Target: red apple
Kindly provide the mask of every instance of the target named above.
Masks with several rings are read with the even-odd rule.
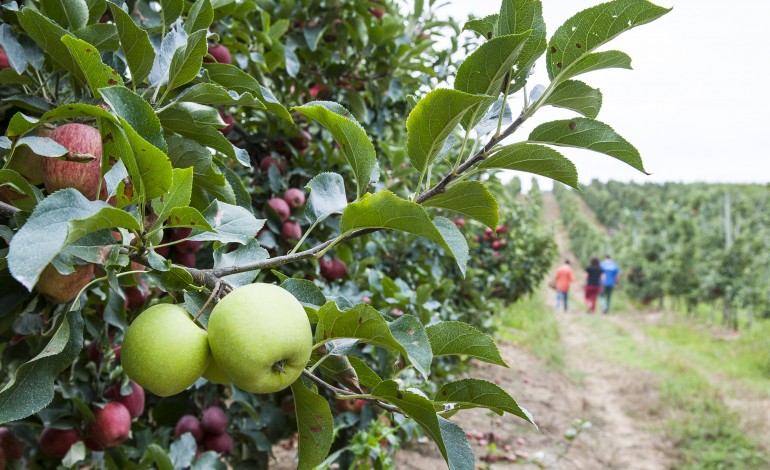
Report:
[[[338,259],[322,259],[319,260],[320,274],[328,281],[333,281],[344,277],[347,272],[347,267],[345,263]]]
[[[78,294],[83,287],[90,282],[93,277],[94,269],[92,264],[75,266],[75,273],[64,275],[60,274],[53,265],[49,264],[42,272],[35,288],[40,293],[45,295],[56,303],[61,304],[72,301]]]
[[[377,8],[371,8],[370,11],[372,15],[379,19],[383,17],[385,13],[385,11],[381,9]]]
[[[309,145],[309,144],[312,139],[312,136],[307,130],[301,129],[298,136],[292,137],[289,140],[292,146],[296,149],[301,152],[305,150]]]
[[[225,432],[221,434],[207,434],[204,436],[202,441],[204,449],[208,451],[212,451],[223,454],[228,454],[232,451],[233,443],[231,436]]]
[[[205,409],[201,421],[201,427],[206,434],[220,434],[224,433],[229,422],[226,412],[221,407],[213,406]]]
[[[130,434],[131,424],[131,416],[129,410],[122,404],[118,402],[110,402],[103,408],[98,408],[94,410],[94,415],[95,421],[89,425],[89,431],[92,438],[100,445],[105,448],[112,448],[116,447],[126,440]]]
[[[282,222],[285,222],[290,217],[291,212],[290,208],[288,204],[284,199],[277,198],[273,198],[267,201],[268,206],[277,214]]]
[[[454,221],[454,223],[458,228],[466,225],[466,223],[465,219],[461,218],[456,218]]]
[[[290,208],[295,208],[303,206],[305,203],[305,196],[304,191],[298,188],[290,188],[283,194],[283,199],[286,201]]]
[[[497,240],[493,242],[491,246],[492,246],[493,250],[498,250],[500,249],[502,245],[501,241]]]
[[[73,428],[63,429],[52,428],[46,427],[39,436],[39,445],[42,452],[49,456],[61,459],[67,454],[72,445],[80,439],[80,434],[78,430]]]
[[[9,460],[20,460],[24,454],[24,444],[17,438],[13,434],[7,427],[0,427],[0,449]]]
[[[294,240],[302,238],[302,231],[301,227],[297,222],[293,221],[285,221],[283,225],[280,235],[283,239],[288,240]]]
[[[280,407],[284,414],[288,416],[295,416],[295,408],[294,399],[292,395],[285,395],[281,400]]]
[[[10,64],[6,53],[4,50],[0,48],[0,69],[3,69],[10,68]]]
[[[309,94],[313,100],[319,99],[320,100],[324,99],[328,94],[329,90],[326,86],[319,84],[315,84],[309,88]]]
[[[208,57],[204,57],[203,61],[207,63],[211,63],[216,62],[226,64],[232,64],[232,59],[231,54],[228,48],[220,44],[210,45],[208,48],[208,54],[212,56],[214,60]]]
[[[97,196],[97,189],[101,176],[102,141],[98,129],[86,125],[75,123],[71,123],[60,126],[53,131],[49,137],[65,147],[69,152],[64,158],[42,158],[41,165],[46,190],[50,193],[65,188],[75,188],[90,200],[95,200]]]
[[[286,167],[286,164],[284,160],[275,158],[271,156],[269,156],[262,159],[260,163],[260,168],[262,172],[267,173],[270,167],[274,166],[278,169],[281,174],[283,174]]]
[[[191,228],[180,228],[173,231],[171,238],[173,241],[185,240],[181,242],[174,245],[175,251],[181,254],[195,253],[201,249],[202,242],[198,241],[186,240],[191,234],[192,230]]]
[[[505,225],[498,225],[495,230],[496,233],[500,234],[504,234],[509,232],[509,228]]]
[[[186,433],[190,432],[197,442],[200,442],[203,437],[203,431],[201,427],[201,424],[197,417],[190,415],[183,415],[178,421],[175,428],[175,435],[177,438]]]
[[[126,299],[126,307],[129,309],[136,309],[142,307],[149,296],[150,290],[146,282],[140,280],[137,286],[129,286],[123,288]]]
[[[176,253],[176,255],[174,258],[177,264],[191,268],[196,268],[197,261],[195,253]]]
[[[121,388],[120,383],[116,383],[106,389],[104,394],[106,398],[112,399],[126,407],[131,417],[138,417],[143,414],[145,406],[145,393],[143,388],[133,381],[130,381],[131,392],[127,395],[121,395],[120,390]]]
[[[228,136],[232,131],[234,127],[235,122],[235,118],[229,114],[225,114],[220,111],[220,116],[226,125],[226,127],[219,129],[223,135]]]

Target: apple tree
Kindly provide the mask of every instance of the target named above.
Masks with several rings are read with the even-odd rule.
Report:
[[[644,171],[638,151],[598,117],[602,93],[574,77],[608,67],[630,68],[625,52],[597,50],[621,33],[654,20],[669,11],[643,0],[614,0],[577,13],[548,38],[539,0],[503,0],[499,13],[464,24],[475,37],[460,65],[432,39],[454,25],[438,21],[422,0],[406,16],[397,2],[356,0],[313,3],[259,0],[45,1],[3,4],[0,32],[0,94],[2,117],[0,188],[0,309],[3,370],[0,410],[2,462],[24,460],[32,467],[102,465],[112,468],[213,468],[266,466],[271,442],[297,427],[299,468],[314,468],[342,445],[335,436],[350,423],[335,402],[352,402],[372,417],[377,410],[403,417],[434,441],[450,468],[474,468],[474,457],[463,430],[450,418],[464,409],[479,407],[534,422],[533,417],[499,386],[479,379],[434,380],[431,366],[452,357],[473,358],[506,367],[490,335],[464,321],[484,325],[472,316],[454,318],[460,304],[445,301],[465,283],[475,293],[481,270],[503,279],[479,298],[515,299],[537,285],[552,247],[542,235],[526,230],[525,208],[500,210],[489,174],[504,169],[534,173],[577,187],[577,169],[556,147],[579,147],[603,153]],[[519,143],[509,138],[545,105],[565,108],[581,116],[539,124]],[[486,267],[473,264],[485,249],[500,253],[519,236],[529,241],[514,252],[542,256],[530,266],[514,255]],[[527,84],[534,66],[547,70],[548,85]],[[490,235],[476,243],[477,223],[487,226]],[[397,254],[418,262],[387,265]]]

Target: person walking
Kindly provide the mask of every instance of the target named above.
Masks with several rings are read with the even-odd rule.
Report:
[[[612,260],[610,255],[606,255],[605,259],[600,265],[603,272],[602,301],[603,305],[603,313],[608,314],[610,307],[612,294],[614,290],[619,284],[619,277],[620,271],[616,262]]]
[[[601,281],[603,273],[598,258],[595,257],[591,259],[589,266],[586,269],[587,278],[585,288],[585,301],[588,309],[588,313],[594,313],[596,308],[597,299],[602,289],[601,285]]]
[[[556,291],[556,309],[558,310],[562,303],[565,314],[568,310],[568,295],[570,286],[575,279],[574,273],[570,265],[570,260],[565,260],[563,265],[558,268],[555,274],[554,280],[554,284]]]

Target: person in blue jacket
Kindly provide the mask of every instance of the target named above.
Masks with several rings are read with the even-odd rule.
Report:
[[[612,260],[610,255],[606,255],[605,259],[600,265],[603,272],[603,276],[601,297],[601,301],[603,305],[603,313],[606,314],[609,312],[611,299],[614,288],[619,285],[619,277],[620,271],[618,265]]]

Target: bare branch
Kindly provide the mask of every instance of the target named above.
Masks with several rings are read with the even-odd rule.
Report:
[[[336,387],[328,383],[306,370],[303,370],[303,375],[315,383],[320,387],[325,389],[337,395],[349,395],[354,396],[359,394]],[[362,399],[388,411],[401,414],[404,414],[399,408],[376,399],[370,398],[362,398]]]

